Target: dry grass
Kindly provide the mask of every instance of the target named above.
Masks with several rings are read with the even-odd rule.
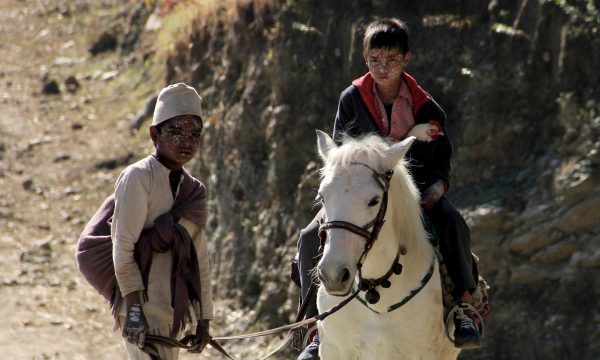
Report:
[[[221,22],[226,25],[231,24],[239,20],[242,16],[240,10],[249,6],[253,6],[255,14],[259,14],[267,7],[275,3],[274,0],[175,0],[170,2],[168,9],[161,16],[162,27],[156,39],[156,49],[159,58],[164,59],[170,56],[175,56],[180,57],[186,53],[189,46],[192,33],[201,26],[208,25],[208,29],[213,29],[216,23]]]

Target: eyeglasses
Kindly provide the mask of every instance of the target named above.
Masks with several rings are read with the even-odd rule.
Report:
[[[201,138],[202,130],[195,130],[191,132],[185,132],[181,130],[177,129],[165,129],[159,133],[160,135],[171,139],[177,141],[187,141],[198,142]]]
[[[202,131],[202,123],[199,124],[195,117],[180,116],[168,121],[164,126],[158,129],[159,135],[167,140],[171,141],[180,142],[184,141],[191,142],[200,142]]]
[[[385,59],[380,59],[372,57],[368,57],[367,59],[367,63],[369,67],[374,68],[378,68],[383,69],[387,68],[390,69],[397,68],[404,64],[404,58],[402,57],[391,58]]]

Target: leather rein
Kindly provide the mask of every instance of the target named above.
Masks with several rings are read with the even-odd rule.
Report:
[[[247,334],[217,337],[211,338],[209,344],[225,357],[232,360],[236,360],[222,348],[217,341],[226,340],[246,339],[282,333],[287,331],[287,335],[274,350],[261,358],[263,360],[268,358],[273,355],[286,346],[293,336],[293,331],[304,326],[323,320],[330,315],[338,311],[357,296],[360,290],[356,290],[353,294],[328,310],[313,317],[304,320],[300,320],[306,313],[311,298],[316,296],[317,287],[312,282],[309,290],[302,302],[302,305],[297,315],[294,323],[271,329]],[[184,337],[182,340],[178,340],[158,335],[147,334],[145,342],[152,343],[168,347],[176,347],[184,349],[191,349],[194,347],[188,344],[191,336]]]

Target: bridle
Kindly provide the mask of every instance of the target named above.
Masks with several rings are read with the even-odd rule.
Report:
[[[402,271],[402,266],[399,262],[399,257],[407,251],[401,246],[392,265],[385,275],[376,279],[364,279],[362,275],[362,262],[378,237],[379,234],[385,222],[388,200],[388,195],[390,184],[394,171],[390,169],[384,172],[380,172],[363,163],[353,162],[349,165],[364,166],[372,171],[374,180],[383,191],[382,199],[379,210],[375,218],[364,226],[360,227],[349,222],[336,220],[320,223],[319,231],[320,245],[323,249],[327,237],[326,230],[333,229],[344,229],[362,237],[366,240],[364,250],[359,259],[357,266],[359,278],[359,289],[366,292],[365,298],[370,304],[374,304],[378,302],[380,298],[379,292],[375,289],[378,285],[387,288],[391,286],[389,279],[393,273],[399,275]]]
[[[373,177],[378,185],[383,191],[382,199],[378,213],[374,219],[362,227],[356,225],[349,222],[336,220],[320,223],[319,232],[319,236],[321,243],[321,247],[323,247],[326,239],[326,235],[325,231],[329,229],[339,228],[347,230],[364,238],[367,240],[365,244],[365,251],[371,250],[370,249],[377,238],[385,221],[385,217],[387,209],[388,193],[391,178],[392,178],[394,171],[390,169],[383,173],[377,171],[365,164],[356,162],[350,163],[352,165],[368,167],[373,173]],[[367,230],[372,227],[371,231]]]

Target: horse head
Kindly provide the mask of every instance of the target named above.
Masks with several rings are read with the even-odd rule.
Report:
[[[392,219],[396,212],[391,194],[398,192],[402,182],[409,184],[407,191],[411,191],[413,197],[417,193],[410,179],[397,179],[403,177],[411,178],[404,166],[403,158],[415,138],[411,137],[401,142],[389,144],[379,136],[369,135],[357,140],[346,136],[339,147],[326,133],[317,130],[318,144],[318,151],[324,163],[321,173],[322,177],[317,199],[322,204],[323,214],[319,235],[323,245],[323,255],[317,267],[318,278],[327,292],[332,295],[347,295],[351,289],[359,267],[366,278],[370,275],[375,276],[391,263],[399,248],[398,237],[393,234],[395,227],[394,223],[383,226],[385,219]]]

